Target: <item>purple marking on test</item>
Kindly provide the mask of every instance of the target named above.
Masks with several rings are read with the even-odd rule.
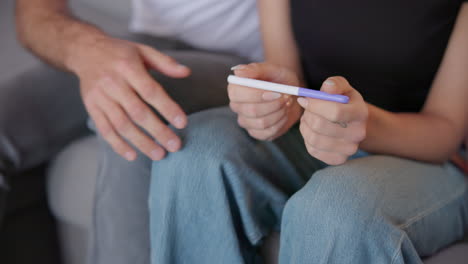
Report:
[[[315,90],[304,88],[299,88],[298,91],[298,96],[318,99],[330,101],[347,104],[349,102],[349,98],[348,96],[340,95],[335,95]]]

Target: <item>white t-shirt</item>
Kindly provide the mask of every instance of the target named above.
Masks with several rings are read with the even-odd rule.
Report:
[[[256,4],[256,0],[133,0],[133,16],[130,27],[131,31],[161,36],[173,37],[198,48],[211,50],[228,52],[243,56],[255,61],[261,60],[263,55]]]

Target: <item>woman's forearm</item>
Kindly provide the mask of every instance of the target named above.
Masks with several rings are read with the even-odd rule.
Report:
[[[280,0],[276,1],[266,0],[257,0],[260,20],[260,27],[262,35],[263,45],[264,49],[265,61],[285,67],[295,72],[300,76],[302,75],[298,52],[293,34],[291,24],[289,0]]]
[[[458,125],[443,117],[428,113],[392,113],[369,104],[369,117],[367,129],[367,136],[360,146],[363,150],[378,154],[393,155],[433,163],[442,163],[449,159],[452,154],[459,148],[464,136],[464,131],[463,126]]]
[[[93,26],[76,19],[68,12],[67,1],[63,0],[17,0],[16,9],[16,21],[18,38],[24,46],[42,59],[55,66],[66,70],[70,70],[69,64],[72,59],[79,51],[79,44],[85,42],[91,42],[94,40],[106,36],[100,30]]]
[[[420,113],[393,113],[387,112],[374,106],[369,106],[370,119],[368,125],[368,137],[360,146],[364,149],[376,153],[389,154],[423,161],[440,163],[446,161],[460,146],[468,132],[468,108],[466,102],[468,95],[468,2],[462,7],[443,59],[423,108]]]

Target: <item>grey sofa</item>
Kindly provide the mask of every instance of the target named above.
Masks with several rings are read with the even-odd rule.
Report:
[[[65,264],[79,264],[86,263],[86,254],[89,244],[89,239],[93,231],[91,227],[95,179],[98,165],[97,138],[91,135],[73,143],[55,158],[49,167],[47,187],[49,204],[58,223],[58,231]],[[74,10],[80,16],[100,26],[109,32],[115,34],[120,34],[126,32],[130,9],[130,0],[72,0]],[[3,36],[1,41],[0,52],[0,81],[5,77],[17,74],[26,68],[37,63],[35,59],[20,49],[14,38],[12,19],[12,0],[2,0],[0,4],[0,29]],[[468,244],[461,243],[444,250],[432,258],[425,261],[426,264],[455,264],[468,263]],[[268,263],[276,263],[276,257],[278,249],[278,233],[269,238],[263,250]]]

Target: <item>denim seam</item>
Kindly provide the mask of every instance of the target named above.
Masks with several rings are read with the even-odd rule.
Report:
[[[464,186],[453,195],[450,198],[443,202],[441,202],[425,210],[411,218],[406,221],[405,223],[398,225],[398,228],[405,230],[406,229],[413,224],[425,217],[431,214],[445,206],[450,203],[458,199],[466,191],[466,187]]]
[[[255,226],[251,232],[247,231],[243,224],[245,224],[243,218],[242,214],[239,209],[239,213],[240,221],[243,227],[243,229],[247,238],[251,237],[253,241],[249,241],[254,245],[259,243],[266,234],[260,230],[260,229],[256,227]],[[228,166],[222,166],[222,168],[220,168],[226,172],[226,174],[230,174],[230,173],[234,174],[237,172],[233,169],[232,169]],[[227,180],[228,184],[232,185],[231,179],[228,177],[223,177],[222,176],[223,180]],[[235,197],[236,201],[237,204],[237,201],[238,197]],[[247,169],[245,169],[246,173],[248,174]],[[242,197],[238,198],[243,200],[243,198]]]
[[[400,228],[403,230],[407,229],[409,226],[417,222],[418,221],[434,212],[448,204],[456,200],[466,191],[466,187],[463,187],[462,189],[458,191],[452,196],[444,202],[439,203],[422,212],[411,218],[405,223],[398,226],[398,228]],[[398,243],[392,258],[391,264],[395,263],[395,261],[397,257],[401,252],[400,248],[406,234],[407,233],[405,233],[401,235]]]
[[[395,261],[397,257],[401,252],[402,251],[398,249],[401,248],[402,243],[404,239],[405,234],[402,234],[400,237],[397,248],[395,249],[395,253],[393,255],[392,259],[391,264],[395,263]]]

